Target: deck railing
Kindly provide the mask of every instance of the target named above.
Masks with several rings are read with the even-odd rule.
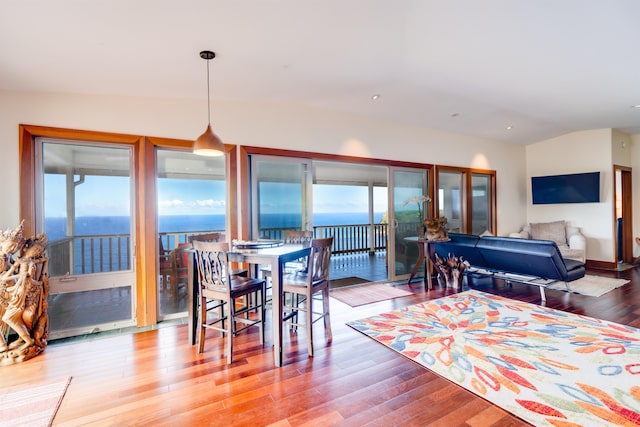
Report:
[[[49,260],[49,275],[54,276],[61,276],[67,274],[83,274],[129,270],[131,266],[131,242],[129,234],[114,234],[112,235],[90,235],[69,237],[49,242],[47,249]]]
[[[69,237],[53,241],[48,244],[49,262],[49,273],[53,276],[59,276],[67,274],[84,274],[126,270],[131,269],[131,240],[129,234],[114,234],[112,235],[90,235]],[[313,228],[315,238],[334,237],[333,248],[333,254],[375,253],[387,249],[388,228],[387,224],[349,224],[347,225],[317,226]],[[188,236],[209,233],[213,230],[193,232],[168,232],[159,234],[164,250],[170,250],[188,241]],[[276,239],[282,239],[285,229],[280,228],[260,229],[260,235],[265,238]],[[405,233],[409,230],[415,230],[416,224],[400,224],[399,232]]]
[[[367,252],[372,253],[382,250],[386,250],[387,234],[387,224],[348,224],[348,225],[314,226],[313,229],[315,238],[324,238],[334,236],[332,251],[333,254],[349,254]],[[265,228],[260,230],[260,235],[269,239],[282,239],[286,229],[278,228]]]

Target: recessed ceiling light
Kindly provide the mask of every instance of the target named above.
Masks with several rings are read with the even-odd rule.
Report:
[[[506,130],[511,130],[514,128],[512,127],[514,126],[510,125],[506,127]]]
[[[380,96],[379,94],[375,94],[370,98],[373,100],[377,100],[381,97]]]
[[[637,105],[632,105],[631,108],[638,109],[640,109],[640,104],[635,104]]]

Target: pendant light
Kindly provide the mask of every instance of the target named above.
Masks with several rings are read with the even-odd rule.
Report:
[[[211,59],[215,58],[215,53],[211,51],[202,51],[199,56],[207,61],[207,88],[208,110],[208,126],[204,133],[197,138],[193,146],[193,153],[197,155],[213,157],[216,156],[220,156],[224,155],[224,144],[211,130],[210,96],[209,71],[209,63]]]

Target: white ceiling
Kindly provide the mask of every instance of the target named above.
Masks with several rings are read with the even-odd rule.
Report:
[[[246,100],[306,105],[388,119],[500,141],[525,144],[583,129],[614,128],[630,133],[640,133],[640,110],[630,107],[640,103],[640,0],[271,0],[54,0],[0,0],[0,89],[173,98],[206,98],[206,62],[199,57],[199,50],[214,50],[218,57],[211,62],[212,104],[219,100]]]

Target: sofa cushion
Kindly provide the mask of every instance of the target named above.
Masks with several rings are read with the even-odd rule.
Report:
[[[566,245],[567,243],[565,227],[565,221],[554,221],[556,222],[540,223],[530,223],[530,234],[532,239],[541,240],[550,240],[555,242],[559,245]]]

